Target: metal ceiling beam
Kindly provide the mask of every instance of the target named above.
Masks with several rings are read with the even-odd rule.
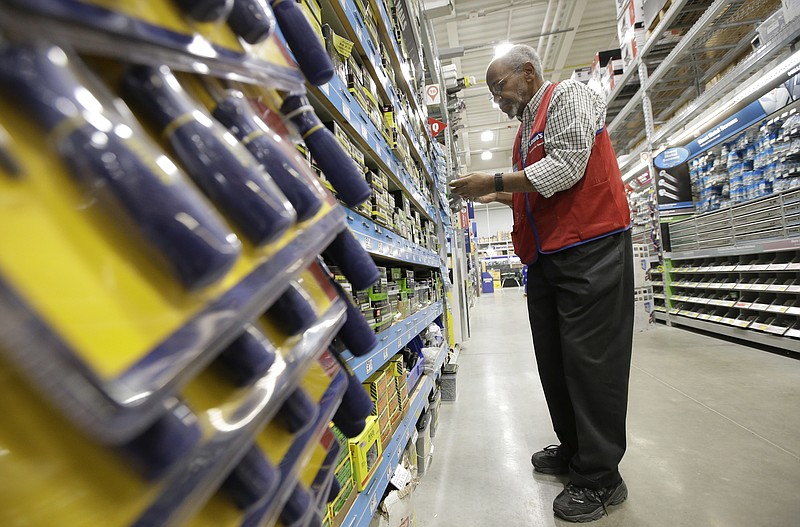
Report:
[[[557,27],[560,21],[565,3],[564,0],[558,0],[558,5],[556,9],[555,15],[551,24],[551,34],[548,38],[544,53],[540,56],[544,70],[547,66],[547,62],[549,54],[551,49],[554,36],[553,37],[553,32]],[[570,28],[571,31],[574,28]]]
[[[573,31],[566,34],[562,42],[556,62],[553,68],[554,72],[551,78],[554,81],[558,80],[558,76],[563,68],[571,49],[587,6],[589,0],[578,0],[575,6],[568,25],[574,28]]]

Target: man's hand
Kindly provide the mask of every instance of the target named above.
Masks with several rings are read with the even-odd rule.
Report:
[[[474,201],[479,203],[486,204],[491,203],[497,201],[497,194],[498,193],[495,192],[481,196],[475,198]]]
[[[450,187],[451,191],[465,198],[474,200],[482,196],[486,196],[494,192],[494,175],[482,172],[473,172],[450,182]]]

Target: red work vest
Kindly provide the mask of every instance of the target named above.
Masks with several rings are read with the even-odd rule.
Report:
[[[512,237],[515,252],[524,264],[533,264],[540,253],[553,253],[628,229],[630,225],[630,211],[616,157],[605,126],[597,134],[583,177],[572,187],[546,198],[535,192],[513,194],[513,213],[514,223]],[[516,138],[513,153],[514,170],[518,171],[545,158],[544,134],[548,109],[556,83],[547,87],[533,124],[524,165],[520,165],[521,125]]]

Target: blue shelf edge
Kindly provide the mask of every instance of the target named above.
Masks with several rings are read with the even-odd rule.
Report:
[[[397,110],[400,122],[424,167],[427,181],[433,183],[435,179],[434,174],[430,160],[421,147],[422,143],[408,123],[409,119],[405,110],[401,106],[393,85],[384,68],[378,52],[378,48],[366,26],[364,21],[353,0],[340,0],[340,4],[347,20],[339,20],[349,24],[361,44],[367,59],[377,74],[379,82],[390,99],[389,101]],[[385,24],[399,63],[406,62],[400,59],[399,48],[392,32],[387,29],[391,26]],[[419,111],[420,105],[416,98],[410,97],[415,102],[415,107],[411,113],[415,116],[420,118],[420,125],[426,126]],[[413,90],[407,80],[403,78],[409,94],[414,94]],[[379,14],[383,18],[383,11]]]
[[[428,405],[428,395],[433,388],[434,376],[424,375],[419,383],[407,413],[387,446],[383,448],[382,460],[372,480],[364,491],[359,494],[341,526],[344,527],[368,527],[374,515],[392,476],[402,457],[404,449],[415,430],[415,425],[421,413],[422,409]],[[436,371],[440,369],[447,355],[447,347],[444,342],[436,358]]]
[[[388,258],[414,264],[435,267],[439,266],[438,254],[434,251],[422,247],[396,234],[388,229],[361,215],[354,211],[348,209],[347,220],[347,225],[365,250],[375,256]]]
[[[365,111],[358,102],[353,99],[348,90],[340,78],[335,75],[327,84],[311,89],[312,93],[321,93],[327,101],[339,114],[343,121],[353,127],[357,134],[366,144],[371,153],[372,157],[384,163],[388,169],[418,206],[431,220],[435,219],[435,211],[433,206],[421,192],[373,122],[366,115]]]
[[[343,355],[347,363],[359,380],[364,381],[376,370],[380,368],[409,342],[443,313],[443,303],[439,301],[430,305],[404,320],[400,321],[377,335],[379,343],[374,350],[361,357],[355,357],[347,351]]]

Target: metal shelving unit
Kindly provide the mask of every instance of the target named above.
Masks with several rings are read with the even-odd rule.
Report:
[[[654,135],[649,140],[654,147],[750,79],[754,81],[759,70],[800,35],[800,19],[795,19],[756,50],[749,53],[751,41],[759,24],[781,6],[778,0],[755,2],[744,0],[682,0],[674,2],[641,48],[640,54],[629,66],[620,83],[610,95],[608,116],[611,139],[620,153],[631,153],[629,160],[638,159],[638,153],[647,150],[645,129],[648,118],[654,125]],[[642,102],[646,93],[651,104],[651,114],[645,118]],[[631,73],[644,64],[647,78],[642,83],[641,76]],[[640,86],[638,90],[630,90],[637,80]]]

